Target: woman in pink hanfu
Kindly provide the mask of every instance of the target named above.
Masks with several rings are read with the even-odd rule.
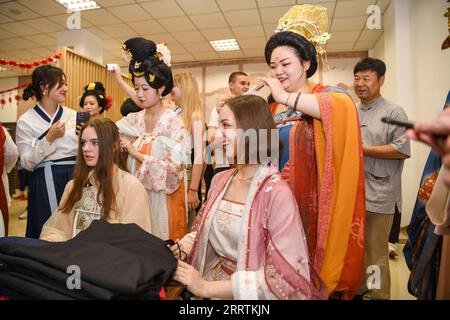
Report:
[[[278,156],[278,141],[276,146],[271,145],[271,135],[276,127],[266,102],[258,96],[247,95],[233,98],[227,102],[220,112],[220,129],[222,133],[222,143],[230,161],[237,163],[235,168],[222,172],[214,177],[208,199],[194,222],[191,232],[182,238],[178,244],[171,247],[176,257],[182,257],[187,254],[189,263],[179,260],[174,279],[186,285],[189,291],[196,296],[206,298],[239,299],[326,299],[328,296],[326,288],[309,261],[305,235],[295,199],[287,183],[281,179],[276,162],[271,161]],[[256,130],[257,143],[239,134],[250,129]],[[261,134],[262,129],[268,135]],[[242,145],[244,150],[237,149]]]

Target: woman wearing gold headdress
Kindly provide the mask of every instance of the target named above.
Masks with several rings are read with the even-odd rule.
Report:
[[[329,34],[325,33],[327,17],[326,8],[303,5],[293,7],[281,18],[277,31],[266,44],[265,53],[266,62],[270,67],[273,78],[260,78],[270,89],[275,103],[270,107],[280,127],[280,136],[287,150],[288,157],[280,159],[280,168],[283,178],[287,180],[296,198],[306,233],[310,257],[325,283],[331,296],[346,299],[352,298],[359,288],[364,264],[364,243],[365,209],[362,149],[358,117],[355,105],[350,96],[340,89],[315,84],[308,80],[317,70],[317,54],[325,51],[319,46],[328,40]]]

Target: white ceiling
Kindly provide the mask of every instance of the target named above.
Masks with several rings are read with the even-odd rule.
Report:
[[[102,8],[81,12],[81,27],[89,30],[102,40],[104,51],[104,61],[126,65],[121,57],[120,44],[130,37],[140,36],[167,44],[172,53],[173,63],[204,61],[227,59],[262,57],[266,41],[273,33],[279,19],[292,5],[306,2],[297,0],[96,0]],[[66,30],[66,21],[69,15],[64,8],[53,0],[20,0],[16,1],[0,0],[0,59],[24,59],[28,61],[50,56],[57,50],[57,33]],[[383,14],[391,0],[310,0],[306,3],[319,4],[328,8],[329,30],[332,36],[327,47],[328,52],[368,50],[373,47],[382,34],[382,30],[368,30],[365,25],[367,18],[366,8],[371,4],[379,5]],[[216,53],[207,41],[236,37],[241,47],[241,51]]]

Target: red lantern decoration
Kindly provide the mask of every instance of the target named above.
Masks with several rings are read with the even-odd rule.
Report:
[[[0,103],[2,106],[5,105],[6,102],[5,99],[2,98],[0,101]]]
[[[40,63],[38,62],[33,62],[33,66],[37,66],[36,67],[40,65]]]
[[[9,61],[9,65],[13,66],[17,66],[17,62],[15,61]]]
[[[49,62],[53,62],[54,60],[54,59],[50,57],[46,60]]]
[[[12,101],[11,95],[8,99],[8,102],[11,103]]]
[[[21,100],[21,96],[18,94],[16,94],[15,97],[15,99],[17,102]]]
[[[5,65],[9,63],[6,61],[7,60],[2,59],[0,59],[0,65]]]

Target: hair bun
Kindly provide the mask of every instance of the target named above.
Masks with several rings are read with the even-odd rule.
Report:
[[[27,101],[27,100],[35,95],[35,91],[32,85],[30,83],[24,90],[22,96],[23,100]]]
[[[103,83],[101,82],[92,82],[84,87],[84,92],[91,91],[99,91],[103,93],[103,94],[105,93],[105,89]]]
[[[130,60],[142,62],[148,58],[155,55],[157,47],[153,41],[139,37],[129,39],[124,42],[122,46],[122,50],[126,53]]]

